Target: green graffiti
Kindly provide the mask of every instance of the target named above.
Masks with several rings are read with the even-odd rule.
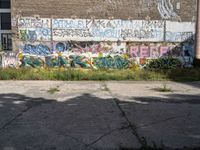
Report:
[[[72,55],[74,56],[70,56],[71,61],[70,66],[73,68],[79,67],[80,66],[82,68],[87,68],[88,67],[87,63],[83,61],[84,57],[85,56],[78,56]]]
[[[68,63],[68,61],[66,57],[59,56],[57,57],[47,57],[45,58],[45,62],[48,67],[67,67]]]
[[[115,56],[114,58],[110,57],[100,57],[95,59],[94,62],[95,66],[100,69],[110,69],[108,68],[113,69],[125,69],[129,68],[129,61],[127,59],[123,58],[120,56]]]
[[[31,67],[36,68],[44,66],[44,61],[41,59],[37,57],[27,56],[23,56],[22,60],[20,61],[22,62],[21,67]]]
[[[133,62],[134,61],[129,61],[128,59],[121,57],[123,56],[106,57],[88,58],[84,57],[86,56],[80,56],[72,55],[68,57],[61,56],[55,57],[50,56],[44,57],[42,60],[40,57],[32,56],[23,56],[22,60],[21,58],[21,63],[22,63],[21,67],[35,67],[33,68],[40,67],[45,67],[43,66],[50,67],[63,67],[68,68],[66,67],[77,68],[86,68],[109,69],[126,69],[130,67]]]
[[[26,41],[28,37],[27,32],[27,30],[20,30],[20,38],[22,41]]]
[[[181,60],[180,62],[177,58],[169,57],[163,57],[165,58],[151,59],[146,62],[146,64],[145,68],[148,69],[174,69],[182,66]]]

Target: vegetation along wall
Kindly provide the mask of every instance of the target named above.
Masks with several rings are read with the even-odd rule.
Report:
[[[24,66],[40,67],[43,66],[56,67],[93,68],[93,69],[106,68],[117,69],[130,68],[137,64],[144,68],[146,66],[154,68],[171,67],[181,66],[188,67],[192,66],[194,56],[195,38],[196,0],[192,0],[131,0],[107,0],[103,1],[95,0],[53,0],[40,1],[38,0],[12,0],[12,24],[14,35],[14,49],[17,53],[16,58],[19,65]],[[3,66],[8,66],[8,63]]]

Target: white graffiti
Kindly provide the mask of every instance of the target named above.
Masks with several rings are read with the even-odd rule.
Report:
[[[164,23],[165,22],[156,20],[151,21],[139,20],[126,20],[114,19],[115,20],[102,19],[53,19],[52,23],[53,33],[53,40],[58,41],[74,40],[77,41],[119,41],[117,40],[126,41],[163,41]]]
[[[158,10],[160,14],[163,19],[179,19],[180,21],[180,18],[174,10],[173,6],[171,2],[171,0],[157,0],[157,4]]]
[[[195,32],[195,24],[191,22],[166,21],[160,20],[149,20],[151,21],[143,20],[131,20],[109,19],[68,19],[70,18],[61,19],[57,18],[57,19],[40,18],[39,20],[32,18],[20,18],[21,22],[18,27],[20,40],[28,42],[51,41],[51,40],[56,41],[116,41],[143,41],[160,42],[164,40],[171,42],[182,42],[192,38]],[[166,33],[164,28],[164,24],[166,24]],[[37,27],[33,28],[34,24]],[[52,24],[51,28],[49,24]],[[166,36],[164,37],[164,31]]]
[[[195,39],[194,38],[195,32],[195,23],[189,22],[176,22],[166,21],[166,41],[171,42],[182,42],[186,41]]]
[[[8,53],[4,53],[2,56],[2,66],[3,68],[12,67],[16,67],[18,62],[16,57],[16,53],[10,52],[6,52]]]

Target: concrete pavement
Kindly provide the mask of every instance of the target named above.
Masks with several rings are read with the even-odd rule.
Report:
[[[89,81],[77,82],[47,81],[0,81],[0,150],[95,150],[93,149],[104,150],[137,149],[150,146],[166,149],[182,149],[193,148],[200,149],[200,82],[191,83],[159,82],[139,82],[125,81],[93,82]],[[165,85],[170,90],[167,92],[161,92]]]

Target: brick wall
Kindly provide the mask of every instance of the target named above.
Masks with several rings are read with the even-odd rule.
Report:
[[[126,19],[130,18],[136,20],[138,19],[141,20],[145,19],[148,15],[152,20],[158,20],[162,19],[160,12],[162,12],[162,7],[159,8],[159,5],[165,5],[161,3],[157,2],[160,0],[12,0],[12,12],[14,17],[16,14],[20,14],[23,16],[28,16],[39,15],[42,17],[51,17],[53,16],[59,18],[70,18],[71,16],[75,16],[78,18],[91,18],[91,16],[95,16],[95,18],[100,18],[100,19],[112,17],[119,19]],[[169,6],[173,5],[173,11],[180,17],[181,21],[190,21],[194,19],[196,8],[196,0],[171,0],[170,4]],[[163,11],[170,11],[164,9]],[[167,0],[164,1],[168,3]],[[172,18],[167,18],[170,19]]]
[[[61,52],[65,60],[66,64],[61,64],[69,67],[75,59],[80,61],[70,67],[100,67],[99,64],[92,66],[91,59],[99,57],[103,64],[108,61],[111,66],[103,66],[110,68],[126,68],[131,66],[128,62],[135,60],[143,65],[143,60],[168,56],[176,57],[182,62],[184,66],[188,67],[192,66],[194,56],[195,38],[194,40],[195,30],[196,6],[196,0],[12,0],[12,16],[13,42],[13,49],[27,57],[24,61],[30,59],[27,63],[33,63],[31,66],[36,62],[42,62],[49,66],[60,65],[60,60],[57,59]],[[119,60],[121,61],[116,64],[111,64]],[[110,54],[115,59],[116,61],[110,58]],[[50,62],[55,59],[57,63]],[[122,67],[117,65],[122,63]],[[47,57],[49,58],[47,62]]]

